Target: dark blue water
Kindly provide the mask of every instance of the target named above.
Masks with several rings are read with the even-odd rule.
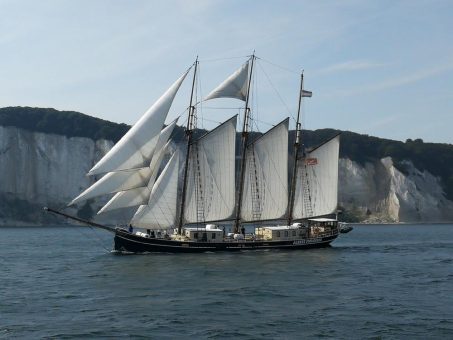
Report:
[[[113,255],[103,248],[112,248],[112,236],[105,232],[76,227],[52,228],[0,228],[0,338],[50,338],[61,339],[91,337],[176,339],[183,338],[295,339],[324,337],[338,339],[453,338],[453,225],[408,226],[359,226],[336,241],[331,248],[318,250],[196,254]]]

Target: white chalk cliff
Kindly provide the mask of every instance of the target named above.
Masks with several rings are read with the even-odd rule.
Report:
[[[440,222],[453,220],[453,202],[446,199],[439,179],[426,171],[422,172],[415,168],[410,161],[404,161],[406,175],[394,166],[391,158],[387,157],[372,163],[367,163],[363,166],[348,159],[340,159],[339,180],[339,204],[344,208],[346,213],[352,214],[367,222]]]
[[[0,224],[4,225],[27,224],[39,224],[47,220],[42,212],[42,206],[63,207],[83,189],[93,183],[93,178],[84,176],[97,160],[111,148],[113,144],[111,141],[101,140],[95,142],[91,139],[76,137],[69,138],[58,135],[32,132],[17,128],[0,126]]]
[[[114,144],[110,141],[102,140],[94,141],[88,138],[72,137],[28,131],[13,127],[0,127],[0,225],[26,225],[56,223],[61,221],[41,212],[43,206],[62,208],[83,190],[93,183],[94,179],[85,175],[92,167]],[[352,215],[366,221],[410,222],[419,221],[453,221],[453,202],[446,199],[439,179],[427,172],[420,172],[408,161],[405,165],[407,174],[404,174],[393,165],[391,158],[384,158],[373,163],[359,164],[348,159],[341,159],[339,173],[340,178],[339,199],[340,206],[344,208],[345,214]],[[99,200],[90,200],[87,204],[81,204],[77,208],[96,212],[109,197]],[[69,208],[68,212],[77,213],[76,208]]]

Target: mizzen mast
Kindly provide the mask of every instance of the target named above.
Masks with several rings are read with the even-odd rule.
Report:
[[[305,91],[303,87],[304,76],[302,70],[301,76],[301,80],[299,96],[297,117],[295,133],[296,133],[294,145],[294,162],[290,192],[289,202],[288,217],[288,225],[291,225],[293,218],[294,205],[295,197],[295,188],[297,180],[297,173],[300,149],[302,145],[302,127],[300,121],[302,101],[302,97],[311,97],[312,93],[309,91]]]

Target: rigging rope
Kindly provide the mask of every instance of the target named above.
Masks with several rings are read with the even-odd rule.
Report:
[[[219,125],[223,123],[222,122],[206,118],[199,118],[199,120],[209,122],[215,123]]]
[[[111,251],[111,250],[104,246],[103,242],[102,240],[96,232],[94,227],[90,226],[89,227],[93,232],[93,233],[96,237],[100,246],[105,250],[110,253]]]
[[[244,109],[241,107],[216,107],[204,106],[204,108],[211,109],[216,109],[229,110],[233,110]]]
[[[285,107],[292,119],[296,122],[296,120],[294,116],[289,107],[283,99],[282,97],[272,82],[270,78],[266,72],[264,70],[260,63],[257,63],[264,74],[269,82],[269,83],[275,92],[282,103]]]
[[[256,119],[256,121],[262,124],[268,125],[269,126],[274,127],[278,124],[273,124],[268,122]]]
[[[214,62],[226,60],[239,59],[243,59],[251,56],[249,55],[245,56],[237,56],[222,58],[218,58],[204,59],[198,60],[201,62]]]
[[[297,74],[298,74],[299,76],[300,72],[295,71],[280,65],[274,63],[260,57],[257,57],[257,59],[261,60],[267,63],[290,73]]]

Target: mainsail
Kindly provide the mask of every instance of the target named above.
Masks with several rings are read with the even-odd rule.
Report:
[[[339,134],[325,143],[313,150],[307,153],[300,162],[297,171],[296,186],[293,219],[300,219],[326,215],[335,213],[337,208],[338,184],[338,178]]]
[[[186,197],[184,211],[185,223],[194,223],[208,221],[225,220],[233,215],[235,203],[235,149],[237,116],[235,116],[200,138],[191,145],[191,151],[189,157],[189,162]]]
[[[179,153],[177,150],[171,158],[154,185],[147,205],[141,205],[130,222],[135,226],[151,229],[164,229],[169,228],[175,225],[177,212],[178,191],[179,157]]]
[[[179,88],[189,71],[188,70],[157,100],[139,120],[103,158],[89,171],[88,175],[92,175],[114,171],[139,168],[148,166],[150,162],[162,128],[174,98]]]
[[[267,132],[247,147],[245,162],[244,195],[242,201],[241,216],[241,220],[245,222],[249,221],[253,221],[277,219],[283,218],[286,213],[288,204],[288,129],[289,119],[286,119]]]

